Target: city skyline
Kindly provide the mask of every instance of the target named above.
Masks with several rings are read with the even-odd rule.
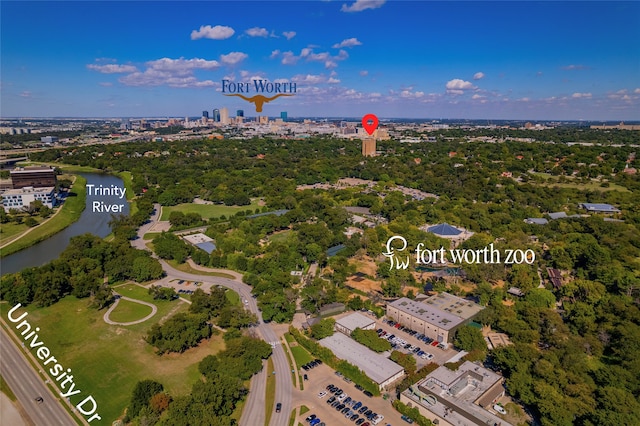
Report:
[[[242,109],[252,117],[252,106],[241,99],[230,100],[221,93],[222,79],[244,83],[256,78],[297,84],[296,95],[265,104],[264,115],[276,117],[284,110],[291,116],[361,116],[370,112],[388,118],[439,118],[561,120],[640,120],[640,4],[636,2],[443,2],[361,0],[333,2],[76,2],[1,2],[2,46],[1,116],[5,117],[60,117],[195,116],[201,111],[227,107],[230,112]]]

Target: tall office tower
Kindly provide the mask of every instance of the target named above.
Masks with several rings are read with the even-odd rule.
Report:
[[[286,111],[284,111],[280,113],[280,117],[283,121],[287,121],[288,115]]]
[[[220,110],[218,109],[214,109],[213,112],[213,118],[214,122],[220,122]]]
[[[202,117],[208,119],[209,117],[209,112],[207,110],[203,110],[205,111],[202,111]]]
[[[220,120],[221,124],[226,125],[230,124],[229,113],[227,108],[225,107],[224,107],[220,109]]]
[[[367,137],[362,140],[362,155],[365,156],[375,156],[376,152],[376,142],[375,138],[371,137]]]
[[[237,110],[236,115],[236,117],[244,117],[244,111],[242,110]]]

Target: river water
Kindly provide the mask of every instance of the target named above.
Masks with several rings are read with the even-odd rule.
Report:
[[[6,257],[0,258],[0,271],[3,275],[16,272],[28,267],[41,266],[58,257],[67,246],[72,237],[86,233],[90,233],[103,238],[110,234],[111,230],[108,224],[111,219],[111,213],[105,212],[92,211],[93,201],[100,201],[106,204],[124,204],[122,214],[129,214],[129,206],[125,197],[121,199],[116,195],[101,195],[87,194],[86,207],[79,220],[75,222],[60,232],[37,244]],[[114,185],[120,188],[125,188],[121,178],[105,174],[83,173],[81,175],[87,179],[87,185],[93,184],[97,187],[110,187]]]

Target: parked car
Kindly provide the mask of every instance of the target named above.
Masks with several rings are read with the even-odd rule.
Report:
[[[410,418],[405,415],[403,415],[402,414],[401,419],[410,424],[413,424],[414,421]]]

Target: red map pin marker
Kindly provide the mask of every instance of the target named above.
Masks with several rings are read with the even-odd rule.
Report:
[[[376,115],[372,114],[366,114],[362,119],[362,123],[363,127],[369,135],[372,135],[375,130],[377,129],[379,122],[379,121]]]

